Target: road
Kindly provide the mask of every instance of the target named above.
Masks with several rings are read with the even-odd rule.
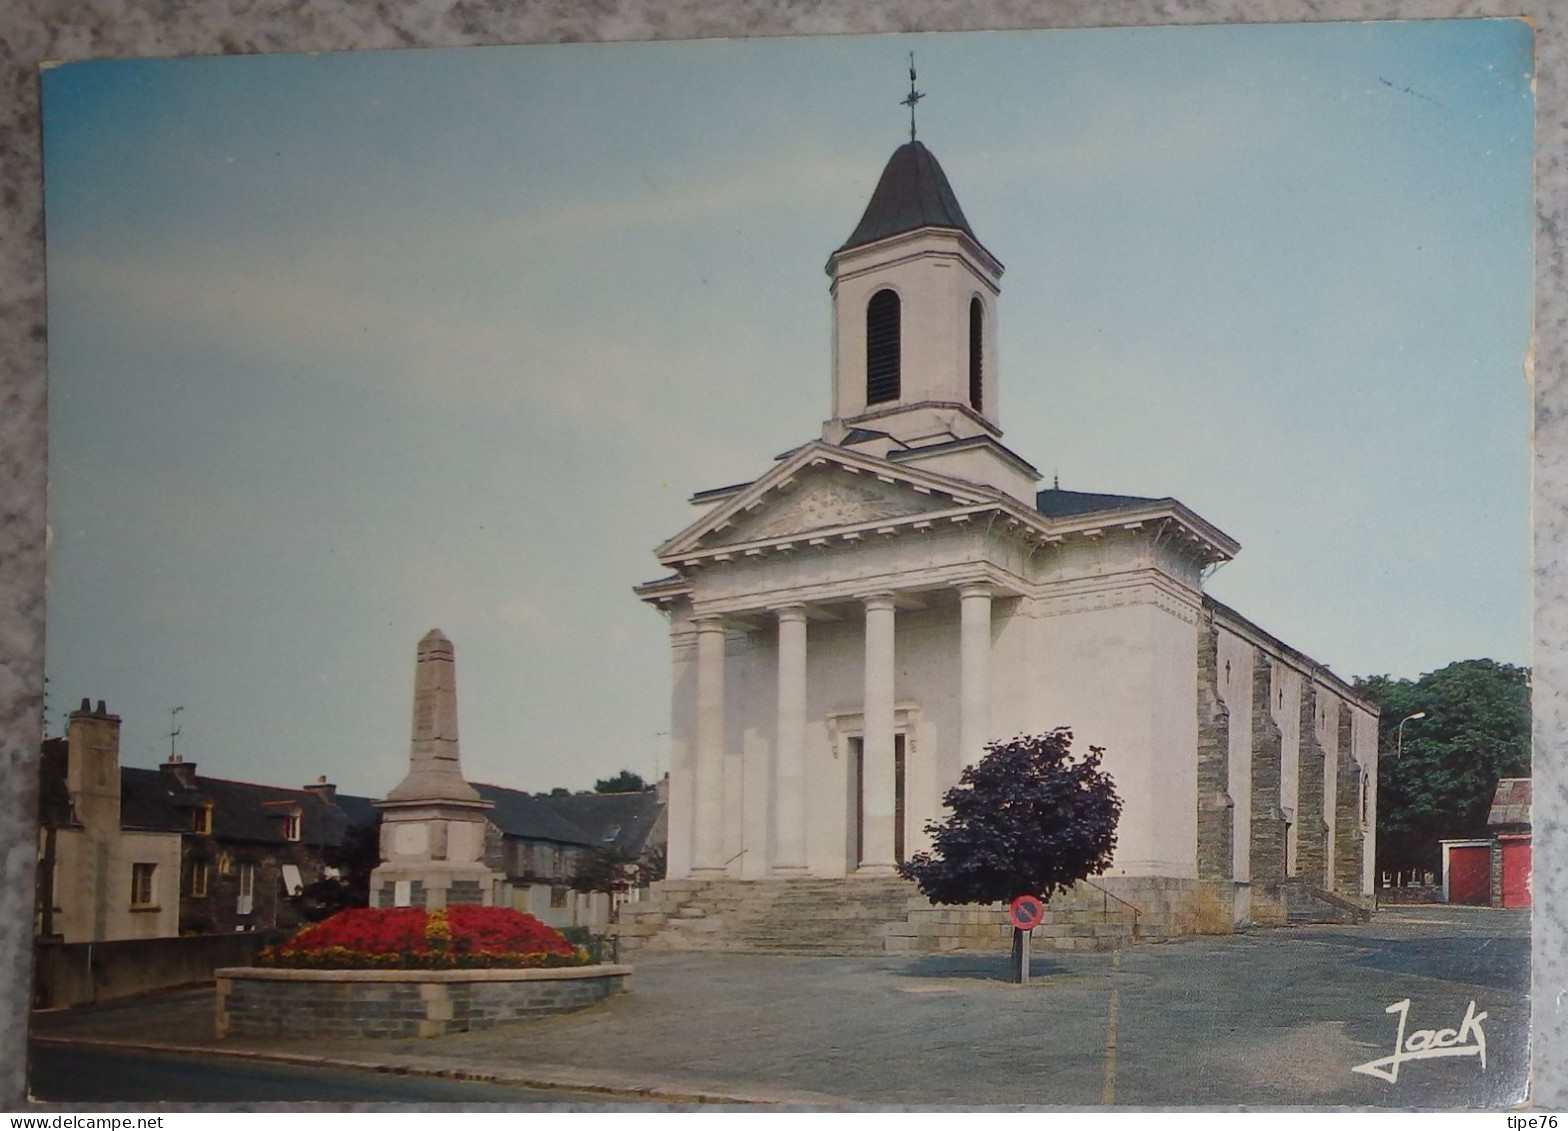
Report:
[[[333,1102],[540,1104],[625,1103],[596,1093],[577,1093],[346,1069],[328,1069],[216,1057],[190,1057],[138,1051],[120,1051],[36,1044],[32,1053],[32,1088],[35,1099],[50,1102],[109,1103],[167,1102],[186,1103]]]

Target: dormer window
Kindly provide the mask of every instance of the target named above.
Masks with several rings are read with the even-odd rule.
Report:
[[[283,821],[283,827],[284,839],[291,842],[298,842],[301,838],[301,815],[297,812],[285,814]]]
[[[983,366],[983,306],[978,296],[971,299],[969,314],[969,400],[971,408],[978,412],[982,410]]]
[[[867,359],[866,402],[868,406],[898,400],[901,394],[901,313],[899,296],[890,289],[883,289],[874,294],[868,303],[866,325],[866,355]]]
[[[193,810],[192,817],[192,831],[199,835],[212,835],[213,807],[211,803],[204,803]]]

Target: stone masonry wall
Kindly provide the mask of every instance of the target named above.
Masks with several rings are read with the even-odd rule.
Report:
[[[1321,701],[1320,690],[1310,677],[1304,681],[1300,702],[1300,732],[1298,778],[1296,875],[1312,887],[1324,888],[1328,886],[1327,862],[1328,854],[1326,841],[1328,825],[1323,815],[1325,795],[1325,751],[1318,739],[1317,714]]]
[[[1333,893],[1349,898],[1363,899],[1363,857],[1364,845],[1362,832],[1360,771],[1352,752],[1353,723],[1351,708],[1346,704],[1340,704],[1338,723],[1338,749],[1336,761],[1335,820],[1335,840],[1333,856]]]
[[[1284,922],[1284,911],[1279,888],[1285,876],[1286,826],[1280,803],[1282,768],[1282,732],[1273,717],[1272,661],[1259,649],[1254,658],[1253,679],[1251,828],[1249,848],[1251,865],[1252,917],[1259,925]]]
[[[1052,897],[1046,906],[1044,922],[1032,932],[1033,945],[1040,949],[1075,950],[1109,950],[1133,943],[1231,930],[1228,889],[1220,929],[1210,923],[1216,917],[1205,913],[1205,902],[1213,896],[1200,881],[1158,877],[1102,876]],[[910,908],[906,923],[889,925],[884,939],[889,953],[928,953],[960,949],[1009,949],[1012,935],[1003,905],[955,907],[921,905]]]
[[[373,981],[281,980],[273,978],[219,977],[217,983],[217,1022],[219,1036],[263,1036],[340,1038],[381,1037],[392,1038],[425,1037],[490,1027],[530,1017],[577,1011],[622,991],[629,967],[611,975],[542,980],[428,981]]]
[[[1230,880],[1233,876],[1233,847],[1234,803],[1228,792],[1230,731],[1229,711],[1218,696],[1218,638],[1211,610],[1205,610],[1197,635],[1198,658],[1197,833],[1197,865],[1199,878],[1205,880]]]

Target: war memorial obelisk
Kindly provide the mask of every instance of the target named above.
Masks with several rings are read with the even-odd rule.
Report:
[[[376,807],[383,813],[380,840],[381,865],[371,875],[371,900],[373,907],[414,906],[435,909],[454,904],[491,904],[501,876],[483,863],[487,810],[491,807],[464,778],[460,768],[454,645],[438,628],[420,640],[417,651],[410,765],[405,778]]]

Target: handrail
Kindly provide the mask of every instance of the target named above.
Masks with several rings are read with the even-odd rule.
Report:
[[[748,849],[744,848],[722,863],[718,868],[724,868],[747,853]]]
[[[1082,882],[1100,891],[1106,896],[1129,908],[1136,917],[1141,917],[1141,910],[1133,904],[1123,899],[1094,882],[1086,878]]]

